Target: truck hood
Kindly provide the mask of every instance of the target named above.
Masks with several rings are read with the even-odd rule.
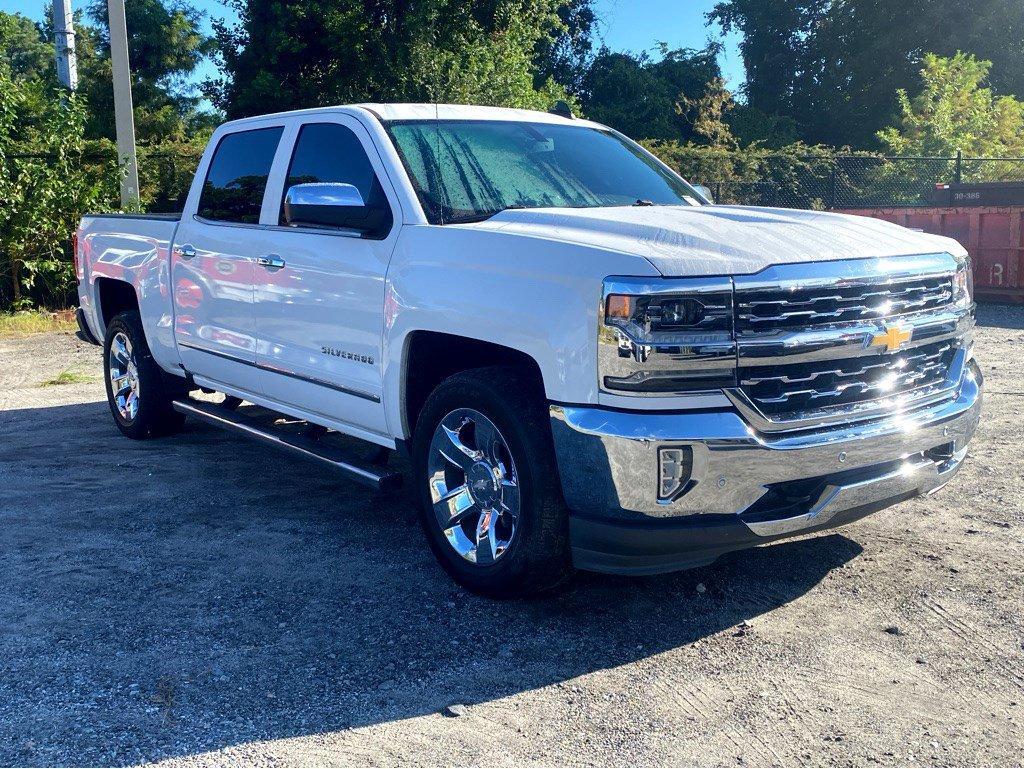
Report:
[[[958,256],[967,253],[954,240],[915,231],[869,217],[799,210],[713,205],[700,207],[672,206],[506,210],[483,222],[463,226],[568,242],[644,257],[665,277],[756,273],[769,266],[784,263],[895,256],[948,252]]]

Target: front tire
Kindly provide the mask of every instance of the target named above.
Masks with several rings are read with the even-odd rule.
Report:
[[[127,311],[119,314],[108,324],[104,342],[104,370],[108,404],[118,429],[127,437],[138,440],[172,434],[180,430],[186,417],[172,409],[174,390],[165,379],[163,372],[153,359],[145,338],[138,311]]]
[[[553,588],[572,575],[567,511],[562,496],[542,389],[517,368],[500,366],[461,372],[445,380],[430,395],[419,416],[412,445],[421,522],[429,544],[441,565],[454,580],[473,592],[500,598],[523,596]]]

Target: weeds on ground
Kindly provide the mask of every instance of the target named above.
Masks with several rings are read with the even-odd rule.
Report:
[[[43,387],[58,386],[62,385],[86,383],[94,381],[94,377],[74,370],[73,368],[68,368],[52,378],[44,381],[38,386]]]
[[[62,331],[72,331],[77,329],[74,310],[69,309],[55,312],[43,310],[24,311],[12,313],[0,313],[0,338],[7,337],[18,337],[38,333]]]

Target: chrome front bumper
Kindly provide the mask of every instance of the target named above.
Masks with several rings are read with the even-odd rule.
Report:
[[[589,407],[551,406],[551,423],[564,494],[574,517],[574,538],[588,520],[603,528],[620,526],[632,536],[646,527],[663,540],[665,527],[677,524],[691,531],[705,522],[730,526],[727,551],[844,522],[852,511],[872,511],[939,488],[959,469],[980,417],[982,382],[980,371],[973,361],[966,366],[960,385],[948,401],[867,423],[780,435],[759,434],[736,410],[681,412],[623,412]],[[660,571],[711,561],[711,551],[692,553],[675,561],[666,552],[650,563],[643,558],[644,545],[629,546],[636,558],[608,562],[574,541],[574,555],[580,567],[639,574]],[[671,502],[658,501],[660,448],[688,447],[693,453],[690,489]],[[779,516],[772,515],[771,494],[785,497],[794,486],[810,491],[806,503],[779,507]],[[601,537],[603,549],[614,548],[607,535]]]

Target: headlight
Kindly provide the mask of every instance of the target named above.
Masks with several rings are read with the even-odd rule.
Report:
[[[733,337],[733,292],[731,280],[726,278],[653,280],[613,278],[605,282],[599,340],[599,367],[602,389],[623,394],[642,395],[664,395],[735,386],[736,380],[735,343]]]
[[[971,258],[969,256],[960,261],[953,283],[953,298],[956,306],[969,307],[973,304],[974,288],[973,267]]]

